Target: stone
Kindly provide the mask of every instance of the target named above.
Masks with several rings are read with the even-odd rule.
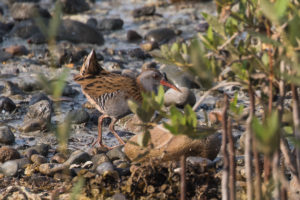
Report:
[[[212,124],[218,124],[222,122],[222,111],[220,110],[215,110],[211,111],[208,115],[208,119],[211,125]]]
[[[74,151],[70,156],[68,160],[64,162],[64,165],[68,165],[77,164],[83,163],[90,160],[90,155],[87,153],[80,150],[76,150],[78,151]]]
[[[169,28],[160,28],[149,31],[145,36],[145,39],[150,42],[157,42],[159,44],[167,43],[167,42],[176,37],[176,34],[174,30]]]
[[[141,157],[139,160],[142,161],[146,160],[150,158],[155,158],[160,159],[163,161],[174,160],[178,160],[181,155],[192,156],[198,156],[212,160],[216,157],[220,149],[221,141],[220,134],[216,133],[213,133],[205,138],[201,139],[192,139],[185,135],[173,135],[161,125],[156,125],[153,129],[149,130],[150,132],[151,142],[153,145],[153,149],[149,146],[146,148],[132,144],[137,142],[141,136],[140,134],[132,137],[125,145],[124,151],[127,157],[131,160],[135,159],[149,151],[147,155]],[[208,132],[214,132],[213,129]],[[201,132],[198,133],[201,134]]]
[[[19,153],[16,149],[6,146],[2,146],[0,149],[0,162],[5,162],[5,161],[18,159],[20,158],[20,154]]]
[[[15,24],[15,25],[11,31],[10,34],[12,36],[17,36],[24,39],[27,39],[38,33],[42,34],[42,33],[37,25],[36,25],[34,21],[30,19],[30,20],[21,21],[21,22]],[[44,20],[46,25],[47,22],[48,24],[47,20]]]
[[[41,100],[34,104],[30,106],[29,105],[28,111],[25,116],[24,119],[24,121],[29,121],[34,119],[45,120],[46,122],[50,122],[50,120],[52,112],[52,107],[48,100]]]
[[[11,99],[7,97],[1,96],[0,99],[0,111],[4,111],[11,112],[15,110],[16,109],[16,105],[15,104]]]
[[[37,151],[38,153],[39,154],[45,156],[47,156],[50,148],[50,145],[48,144],[40,144],[38,145],[37,145],[33,147],[30,147],[33,149]]]
[[[49,126],[48,127],[48,122],[44,120],[38,119],[33,119],[25,121],[24,121],[20,128],[18,129],[22,132],[26,133],[36,131],[42,131],[47,130]]]
[[[32,95],[30,100],[29,102],[29,106],[30,106],[40,101],[44,100],[48,101],[52,106],[52,102],[45,93],[39,92],[40,93],[36,93]]]
[[[110,197],[105,200],[126,200],[126,196],[125,195],[120,193],[117,193],[115,194],[111,197]]]
[[[40,32],[36,32],[38,33],[35,33],[31,36],[28,38],[27,43],[32,44],[42,44],[47,43],[47,40],[45,36]]]
[[[34,154],[39,154],[37,150],[31,147],[32,148],[29,148],[24,151],[24,155],[28,158],[32,158],[30,157]]]
[[[32,162],[38,165],[40,165],[44,163],[47,163],[47,158],[41,155],[37,154],[33,154],[30,159],[31,159]]]
[[[46,10],[42,8],[40,8],[38,4],[27,2],[22,2],[18,3],[14,3],[11,8],[10,11],[10,13],[14,20],[24,20],[38,17],[49,18],[51,17],[50,13]]]
[[[62,20],[61,24],[59,27],[57,37],[58,40],[66,40],[75,43],[88,43],[101,45],[104,44],[104,38],[102,34],[94,27],[92,27],[86,24],[77,21],[66,19],[67,20]]]
[[[79,110],[74,110],[68,111],[70,112],[66,115],[65,120],[71,120],[72,123],[77,124],[87,123],[88,122],[90,117],[89,118],[89,113],[83,109],[77,109]]]
[[[4,90],[4,94],[7,96],[19,95],[23,95],[24,94],[18,86],[18,85],[10,81],[6,81],[5,83]]]
[[[15,141],[15,137],[14,135],[8,126],[1,126],[0,129],[0,143],[4,144],[8,144],[9,145],[14,143]]]
[[[13,55],[4,51],[0,50],[0,62],[4,62],[12,58],[13,56]]]
[[[38,81],[38,80],[30,78],[26,78],[21,80],[19,86],[20,84],[20,89],[23,91],[30,92],[43,89],[41,84]],[[30,105],[32,105],[31,103]]]
[[[114,148],[106,153],[106,154],[111,161],[117,160],[118,159],[123,160],[127,160],[126,156],[122,150],[123,146],[119,146],[115,148]]]
[[[127,33],[127,41],[130,42],[134,42],[138,41],[142,39],[142,36],[135,31],[133,30],[128,30]]]
[[[67,159],[65,155],[61,153],[57,153],[51,158],[51,162],[54,163],[64,163]]]
[[[51,163],[44,163],[39,166],[39,169],[40,173],[47,175],[52,175],[57,172],[59,172],[63,170],[68,169],[68,167],[63,164]]]
[[[6,176],[15,176],[17,173],[19,169],[17,162],[13,161],[15,160],[9,160],[11,161],[7,161],[0,166],[0,171]]]
[[[86,23],[88,25],[94,27],[96,27],[98,23],[96,19],[94,18],[89,18]]]
[[[136,114],[132,114],[134,115],[130,115],[126,116],[126,122],[125,119],[123,120],[125,121],[124,124],[125,130],[129,131],[136,134],[143,132],[143,127],[138,125],[143,123],[142,122]],[[123,121],[122,118],[121,120]]]
[[[207,30],[209,26],[210,25],[206,22],[200,22],[196,28],[196,29],[198,32],[202,32],[202,33],[207,31]]]
[[[98,28],[101,30],[115,30],[122,29],[122,27],[124,23],[124,21],[122,19],[118,18],[108,18],[101,20],[98,25]]]
[[[156,10],[155,6],[146,6],[142,7],[135,9],[132,11],[132,15],[134,18],[138,18],[144,16],[153,16],[155,14]]]
[[[159,44],[158,43],[154,41],[155,42],[145,42],[141,44],[140,45],[141,49],[145,51],[153,51],[151,50],[157,49],[159,48]]]
[[[166,106],[175,105],[178,107],[182,108],[186,105],[188,104],[191,106],[193,106],[195,104],[196,100],[195,94],[189,89],[185,87],[177,87],[182,91],[180,92],[179,92],[173,89],[168,89],[164,96],[164,105]]]
[[[191,157],[187,157],[186,162],[189,163],[194,166],[200,166],[204,168],[207,167],[212,167],[214,166],[214,162],[208,159],[200,157],[190,156]]]
[[[60,0],[60,1],[62,5],[62,9],[64,13],[69,14],[74,14],[86,11],[90,9],[88,3],[84,0]]]
[[[101,164],[97,166],[96,171],[97,173],[101,175],[110,174],[112,173],[113,175],[116,171],[115,172],[114,168],[111,162],[105,162],[101,163]]]
[[[129,56],[135,58],[140,59],[144,59],[142,60],[149,58],[151,58],[151,56],[143,51],[141,48],[135,48],[130,50],[129,49],[128,54]]]
[[[13,55],[14,56],[16,56],[27,55],[29,52],[25,46],[23,45],[14,45],[4,48],[4,51]]]
[[[97,154],[92,157],[92,161],[95,167],[96,167],[102,163],[106,162],[110,162],[110,160],[106,154],[104,153],[100,153],[102,154]]]

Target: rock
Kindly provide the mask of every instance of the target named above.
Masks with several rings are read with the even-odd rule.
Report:
[[[121,74],[124,76],[130,77],[134,79],[137,78],[138,74],[138,72],[130,69],[126,69],[122,70]]]
[[[152,61],[148,62],[146,62],[142,65],[141,69],[143,70],[152,69],[157,69],[157,63]]]
[[[208,119],[211,124],[217,124],[222,122],[222,111],[220,110],[214,110],[210,112],[208,116]]]
[[[86,23],[88,25],[93,27],[97,27],[98,22],[97,21],[95,18],[89,18]]]
[[[127,161],[121,160],[115,160],[114,162],[113,160],[113,165],[117,167],[117,168],[124,169],[129,169],[130,165]]]
[[[159,44],[167,43],[167,42],[176,37],[176,35],[175,31],[169,28],[160,28],[149,31],[145,36],[145,39],[150,42],[157,42]]]
[[[174,160],[178,160],[183,153],[187,156],[199,156],[213,160],[217,155],[220,149],[221,141],[220,134],[213,134],[203,139],[192,139],[184,135],[174,135],[160,125],[159,125],[150,130],[151,142],[153,144],[153,148],[150,147],[149,149],[138,146],[131,144],[132,142],[137,143],[138,138],[142,136],[138,135],[134,136],[125,145],[124,151],[127,157],[131,160],[136,159],[139,155],[143,155],[148,149],[150,151],[147,155],[140,158],[141,161],[148,159],[152,157],[160,159],[163,161]]]
[[[67,85],[65,85],[62,95],[64,96],[71,97],[76,95],[77,93],[78,95],[78,91],[74,89],[73,90],[73,86],[72,88],[68,83]]]
[[[127,33],[127,41],[130,42],[134,42],[138,41],[142,39],[142,36],[137,33],[136,31],[132,30],[128,30]]]
[[[40,144],[38,145],[37,145],[33,147],[30,147],[33,149],[37,151],[38,153],[39,154],[45,156],[47,156],[50,148],[50,145],[46,144]]]
[[[144,59],[142,60],[149,58],[151,58],[151,56],[143,51],[141,48],[135,48],[130,50],[129,49],[128,54],[129,56],[135,58],[140,59]]]
[[[102,20],[101,20],[98,25],[98,28],[101,30],[115,30],[122,29],[122,27],[124,23],[122,19],[118,18],[107,18]]]
[[[58,40],[66,40],[75,43],[88,43],[101,45],[104,44],[104,39],[102,34],[96,30],[96,28],[90,26],[77,21],[67,19],[62,21],[60,26],[59,27],[57,37]]]
[[[12,58],[13,56],[13,55],[4,51],[0,51],[0,62],[4,62]]]
[[[111,149],[113,150],[108,151],[106,155],[107,155],[110,160],[113,161],[118,159],[123,160],[127,160],[126,156],[122,150],[123,146],[118,146],[118,147]]]
[[[135,9],[132,11],[132,15],[134,18],[138,18],[142,16],[152,16],[154,15],[156,10],[155,6],[146,6],[139,8]]]
[[[13,144],[15,140],[15,136],[14,135],[11,131],[9,127],[5,126],[1,126],[3,127],[0,127],[0,143],[5,144],[9,144],[7,145]]]
[[[101,163],[101,164],[97,166],[96,171],[99,174],[105,176],[103,177],[110,176],[117,178],[118,177],[118,173],[115,171],[113,166],[111,162],[105,162]]]
[[[33,36],[34,35],[40,33],[38,34],[42,34],[42,33],[39,28],[35,23],[33,20],[26,20],[18,23],[14,26],[10,33],[11,36],[17,36],[21,38],[26,39]],[[47,22],[48,24],[47,20],[44,20],[46,25]]]
[[[138,125],[138,124],[142,124],[142,122],[137,115],[133,114],[135,115],[128,115],[128,117],[126,117],[126,120],[124,124],[125,130],[129,131],[136,134],[143,132],[143,127]]]
[[[199,24],[198,25],[196,28],[197,31],[200,32],[206,32],[209,26],[210,25],[206,22],[202,22]]]
[[[37,154],[33,154],[30,159],[31,159],[32,162],[38,165],[40,165],[44,163],[47,163],[47,158],[41,155]]]
[[[47,39],[46,38],[41,32],[38,32],[32,35],[32,36],[28,38],[27,43],[32,44],[42,44],[47,43]]]
[[[110,160],[106,154],[104,153],[100,153],[102,154],[97,154],[92,157],[92,161],[95,167],[96,167],[102,163],[106,162],[110,162]]]
[[[8,96],[11,96],[19,94],[21,95],[24,94],[20,89],[17,84],[13,83],[10,81],[6,81],[5,83],[4,90],[4,94]]]
[[[15,24],[11,22],[7,23],[0,22],[0,35],[4,36],[2,35],[4,35],[12,29],[14,25]]]
[[[52,106],[52,102],[45,93],[42,93],[41,92],[33,94],[29,102],[29,106],[30,106],[40,101],[44,100],[48,101]]]
[[[0,171],[6,176],[15,176],[17,173],[19,169],[17,161],[16,163],[15,160],[11,160],[9,161],[8,161],[4,163],[0,166]]]
[[[191,156],[187,158],[186,161],[186,162],[191,164],[192,165],[196,167],[198,166],[198,167],[200,166],[201,168],[212,167],[214,166],[214,162],[210,160],[205,158],[199,157],[198,157]]]
[[[67,161],[65,161],[64,165],[68,165],[77,164],[83,163],[90,160],[90,158],[89,154],[80,150],[78,150],[72,153]]]
[[[175,105],[178,107],[182,108],[186,105],[188,104],[192,106],[195,104],[196,100],[196,98],[193,92],[187,88],[185,87],[180,87],[178,88],[182,91],[180,92],[179,92],[173,89],[168,89],[164,96],[164,105],[166,106]]]
[[[62,164],[52,163],[44,163],[39,166],[39,169],[40,173],[47,175],[52,175],[57,172],[59,172],[68,168],[68,167]]]
[[[31,147],[32,148],[29,148],[24,151],[24,155],[28,158],[32,158],[30,157],[34,154],[39,154],[37,150]]]
[[[20,158],[20,154],[19,153],[16,149],[6,146],[2,146],[0,149],[0,162],[4,162],[10,160],[14,160]]]
[[[71,120],[72,123],[76,124],[87,123],[89,120],[89,113],[83,109],[77,109],[79,110],[74,110],[68,111],[70,112],[66,115],[65,120],[65,121],[67,120]]]
[[[30,106],[29,105],[28,111],[25,116],[24,119],[24,121],[29,121],[33,119],[45,120],[46,122],[50,122],[52,111],[52,107],[48,100],[41,100],[34,104]]]
[[[17,56],[26,55],[30,52],[26,49],[26,47],[22,45],[15,45],[7,47],[4,50],[4,51],[13,55],[13,56]]]
[[[197,80],[195,80],[194,76],[185,71],[181,70],[179,67],[170,65],[163,65],[160,67],[160,71],[166,73],[168,79],[172,80],[173,83],[178,87],[185,87],[190,89],[195,88],[199,88],[199,84],[198,84]]]
[[[15,110],[16,109],[16,105],[15,104],[11,99],[7,97],[1,96],[0,99],[0,112],[3,111],[11,112]]]
[[[20,89],[23,91],[30,92],[43,89],[41,84],[37,81],[39,80],[34,79],[30,77],[31,78],[28,78],[22,79],[19,85],[20,85]]]
[[[90,9],[88,3],[84,0],[60,0],[60,1],[62,5],[62,9],[64,13],[69,14],[74,14],[86,11]]]
[[[27,132],[40,131],[47,130],[49,126],[47,125],[49,125],[47,121],[38,119],[30,119],[32,120],[24,121],[23,123],[19,130],[22,132],[27,133]]]
[[[24,20],[38,17],[49,18],[51,17],[50,13],[47,10],[40,8],[38,4],[26,2],[21,2],[23,3],[14,3],[11,8],[10,10],[11,16],[12,16],[14,20]]]
[[[159,44],[156,42],[147,42],[140,44],[141,49],[145,51],[151,51],[155,49],[158,49],[159,48]]]
[[[37,3],[41,0],[8,0],[9,5],[10,4],[13,4],[19,2],[32,2]]]
[[[61,153],[57,153],[51,158],[51,162],[56,163],[63,163],[67,160],[65,155]]]

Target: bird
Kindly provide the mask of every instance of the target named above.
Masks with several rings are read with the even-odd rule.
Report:
[[[102,138],[102,123],[105,118],[111,118],[111,121],[109,125],[109,129],[117,139],[122,146],[125,143],[115,130],[114,125],[120,119],[131,113],[131,111],[128,105],[128,99],[138,103],[141,103],[143,99],[142,93],[148,93],[153,91],[156,92],[159,85],[163,85],[178,91],[181,92],[175,85],[171,84],[159,70],[153,68],[144,70],[135,78],[134,78],[116,73],[110,72],[102,68],[100,64],[97,61],[95,50],[93,49],[85,59],[78,74],[74,76],[74,81],[81,85],[81,90],[91,104],[95,106],[96,109],[103,114],[98,118],[98,137],[92,144],[93,147],[97,142],[100,147],[105,147],[109,149],[113,148],[104,144]]]

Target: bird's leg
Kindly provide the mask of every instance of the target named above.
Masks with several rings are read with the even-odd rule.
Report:
[[[125,144],[125,143],[122,139],[117,133],[114,128],[114,124],[116,123],[118,119],[114,118],[112,118],[112,120],[109,126],[110,131],[111,131],[118,140],[120,144]]]
[[[110,147],[107,147],[109,146],[103,144],[102,141],[102,125],[103,119],[109,117],[108,115],[101,115],[98,119],[98,135],[97,139],[93,142],[92,146],[94,146],[97,142],[100,146],[101,147],[106,147],[110,149]]]

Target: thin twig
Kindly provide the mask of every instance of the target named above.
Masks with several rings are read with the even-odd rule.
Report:
[[[181,171],[180,172],[181,179],[180,186],[180,200],[185,200],[186,198],[186,156],[184,155],[183,154],[180,158]]]
[[[235,156],[235,152],[234,141],[232,133],[232,126],[231,117],[228,117],[227,128],[227,134],[229,146],[228,145],[229,161],[229,170],[230,174],[229,179],[230,200],[235,200],[236,198],[236,189],[235,185],[236,181],[236,167]]]
[[[228,105],[228,97],[226,93],[224,96],[225,105],[222,113],[222,130],[223,128],[222,135],[222,143],[221,150],[223,157],[223,162],[222,181],[222,199],[224,200],[228,200],[229,198],[228,188],[229,178],[229,158],[227,150],[227,137],[228,133],[227,123],[228,117],[227,113]]]
[[[239,34],[239,32],[234,33],[225,43],[223,43],[219,48],[218,46],[218,50],[221,50],[225,48],[228,44],[232,42],[232,40],[234,40]]]
[[[237,85],[241,85],[241,83],[237,82],[222,82],[220,83],[207,91],[206,91],[196,103],[193,107],[193,110],[196,111],[197,109],[201,104],[206,97],[213,91],[218,89],[222,87],[230,86],[233,85],[231,86]]]

